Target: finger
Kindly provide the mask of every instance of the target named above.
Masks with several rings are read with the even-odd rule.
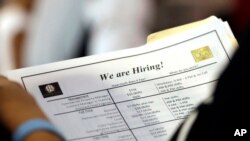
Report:
[[[0,75],[0,80],[7,80],[7,78],[2,75]]]
[[[7,82],[8,82],[7,78],[1,75],[0,76],[0,85],[2,85],[6,83]]]

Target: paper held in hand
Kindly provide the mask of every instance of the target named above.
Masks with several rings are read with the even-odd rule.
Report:
[[[50,119],[63,133],[68,140],[85,141],[95,140],[102,141],[132,141],[136,140],[141,141],[164,141],[169,140],[181,122],[205,99],[212,93],[220,74],[229,62],[237,44],[228,24],[215,17],[211,17],[204,20],[153,34],[148,37],[149,43],[141,47],[81,58],[54,63],[28,68],[17,70],[10,72],[8,77],[13,80],[18,81],[29,92],[33,95],[42,109]]]

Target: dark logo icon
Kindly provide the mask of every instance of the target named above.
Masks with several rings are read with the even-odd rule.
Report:
[[[45,85],[40,85],[39,88],[44,98],[55,96],[61,95],[63,94],[60,87],[58,82],[53,82],[55,83],[43,84]]]

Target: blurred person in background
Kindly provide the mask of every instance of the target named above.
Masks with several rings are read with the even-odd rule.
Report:
[[[183,0],[174,1],[172,0],[139,0],[135,1],[131,0],[124,1],[120,0],[100,0],[96,1],[90,0],[77,0],[73,1],[67,0],[43,0],[36,3],[35,10],[32,16],[29,29],[27,31],[27,37],[24,43],[23,61],[23,66],[31,66],[68,59],[78,57],[106,52],[134,47],[142,45],[146,43],[146,38],[148,34],[154,32],[193,21],[202,19],[216,13],[225,13],[231,10],[231,0],[213,0],[205,2],[198,0],[193,0],[189,1]]]
[[[9,52],[14,52],[13,60],[5,58],[5,62],[15,62],[13,63],[4,63],[7,64],[13,64],[11,68],[17,68],[30,66],[48,63],[78,57],[106,52],[139,46],[146,43],[146,38],[148,34],[154,32],[193,21],[202,19],[215,13],[222,13],[226,11],[229,11],[232,0],[224,0],[218,1],[214,0],[206,2],[195,0],[188,1],[182,0],[175,1],[171,0],[166,1],[162,0],[157,0],[153,1],[149,0],[139,0],[135,1],[131,0],[124,1],[120,0],[100,0],[96,1],[90,0],[45,0],[41,1],[23,0],[14,0],[17,1],[32,1],[33,11],[30,12],[29,19],[21,20],[26,22],[24,32],[18,34],[15,38],[14,46],[17,46],[14,51],[9,50]]]
[[[145,43],[147,34],[149,34],[148,27],[146,27],[152,23],[152,0],[128,0],[124,1],[120,0],[100,0],[96,1],[90,0],[44,0],[36,3],[35,10],[31,18],[29,29],[27,31],[27,37],[24,44],[24,51],[23,66],[30,66],[52,62],[73,58],[86,55],[97,54],[110,51],[123,49],[141,45]],[[85,40],[87,38],[90,40]]]
[[[22,41],[24,37],[24,31],[27,25],[26,25],[29,18],[30,12],[31,14],[33,4],[36,0],[4,0],[6,1],[2,1],[2,5],[0,11],[0,74],[5,74],[8,70],[20,67],[22,56],[22,49],[23,51]]]
[[[98,1],[86,0],[77,0],[73,1],[69,0],[45,0],[41,1],[25,0],[7,0],[1,11],[0,26],[0,38],[1,42],[0,51],[1,55],[0,56],[0,73],[4,73],[8,70],[21,67],[30,66],[53,62],[92,54],[96,54],[109,51],[123,49],[144,44],[145,43],[147,34],[150,34],[147,26],[151,25],[153,12],[150,0],[144,0],[132,1],[134,0],[123,1],[109,0],[108,2],[103,0]]]

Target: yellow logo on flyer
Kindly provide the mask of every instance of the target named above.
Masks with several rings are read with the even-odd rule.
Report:
[[[213,55],[209,47],[208,46],[204,46],[206,47],[199,48],[191,51],[192,54],[194,58],[195,62],[199,62],[210,58],[213,58]]]

